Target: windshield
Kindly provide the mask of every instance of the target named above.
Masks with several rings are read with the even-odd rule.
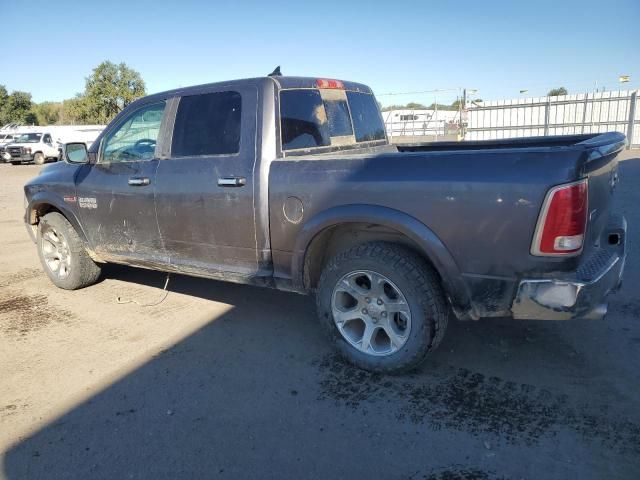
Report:
[[[375,98],[372,94],[338,89],[308,89],[289,89],[280,91],[280,106],[282,145],[282,150],[305,150],[323,147],[343,147],[356,146],[362,142],[386,140],[384,125]]]
[[[38,143],[43,135],[40,133],[26,133],[28,134],[23,134],[21,135],[16,139],[16,143]]]

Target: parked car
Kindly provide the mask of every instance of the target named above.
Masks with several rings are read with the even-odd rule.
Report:
[[[47,132],[33,132],[31,133],[25,133],[21,134],[10,143],[5,146],[5,150],[3,154],[3,159],[14,165],[33,162],[38,165],[42,165],[49,160],[57,161],[59,151],[56,143],[54,142],[51,134]]]
[[[55,285],[68,290],[85,287],[97,281],[103,264],[111,262],[305,293],[315,293],[319,318],[337,349],[354,364],[373,371],[396,372],[416,367],[441,341],[451,312],[460,319],[505,316],[520,319],[604,318],[607,294],[619,287],[625,261],[626,221],[611,212],[612,196],[618,180],[616,156],[625,146],[625,137],[617,133],[405,146],[390,146],[375,98],[367,86],[354,82],[298,77],[270,77],[218,83],[169,91],[138,99],[117,116],[88,150],[83,143],[66,144],[65,161],[49,166],[25,185],[26,205],[25,222],[36,244],[44,270]]]

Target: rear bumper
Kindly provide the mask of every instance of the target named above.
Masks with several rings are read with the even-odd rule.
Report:
[[[621,217],[614,217],[607,230],[609,236],[617,242],[595,249],[580,266],[576,273],[567,277],[535,279],[524,279],[520,282],[512,307],[513,318],[520,319],[563,320],[578,318],[589,318],[600,319],[604,317],[607,311],[606,296],[620,286],[624,269],[626,256],[626,236],[627,224],[625,218]]]

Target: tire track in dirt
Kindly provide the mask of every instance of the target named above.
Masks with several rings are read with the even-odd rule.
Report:
[[[45,274],[41,270],[33,268],[26,268],[16,272],[4,274],[0,275],[0,287],[5,287],[10,286],[22,281],[27,280],[38,277]]]
[[[398,421],[429,425],[434,430],[445,428],[474,434],[493,434],[511,444],[535,445],[544,437],[554,437],[561,428],[571,430],[587,441],[600,442],[605,448],[624,453],[640,454],[640,424],[626,418],[617,418],[607,405],[582,404],[571,398],[532,385],[507,381],[497,377],[490,377],[462,368],[435,366],[430,374],[414,373],[399,377],[390,377],[363,371],[345,363],[337,357],[331,356],[320,363],[321,380],[319,400],[330,400],[366,414],[383,405],[382,409],[391,412]]]
[[[39,294],[27,294],[4,290],[0,290],[0,328],[5,335],[21,338],[25,338],[31,333],[42,329],[53,324],[66,324],[71,322],[75,317],[73,313],[49,304],[47,296]]]

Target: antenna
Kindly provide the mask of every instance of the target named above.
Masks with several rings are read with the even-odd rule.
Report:
[[[277,66],[272,73],[271,72],[268,76],[272,77],[277,76],[282,76],[281,69],[280,71],[280,66]]]

